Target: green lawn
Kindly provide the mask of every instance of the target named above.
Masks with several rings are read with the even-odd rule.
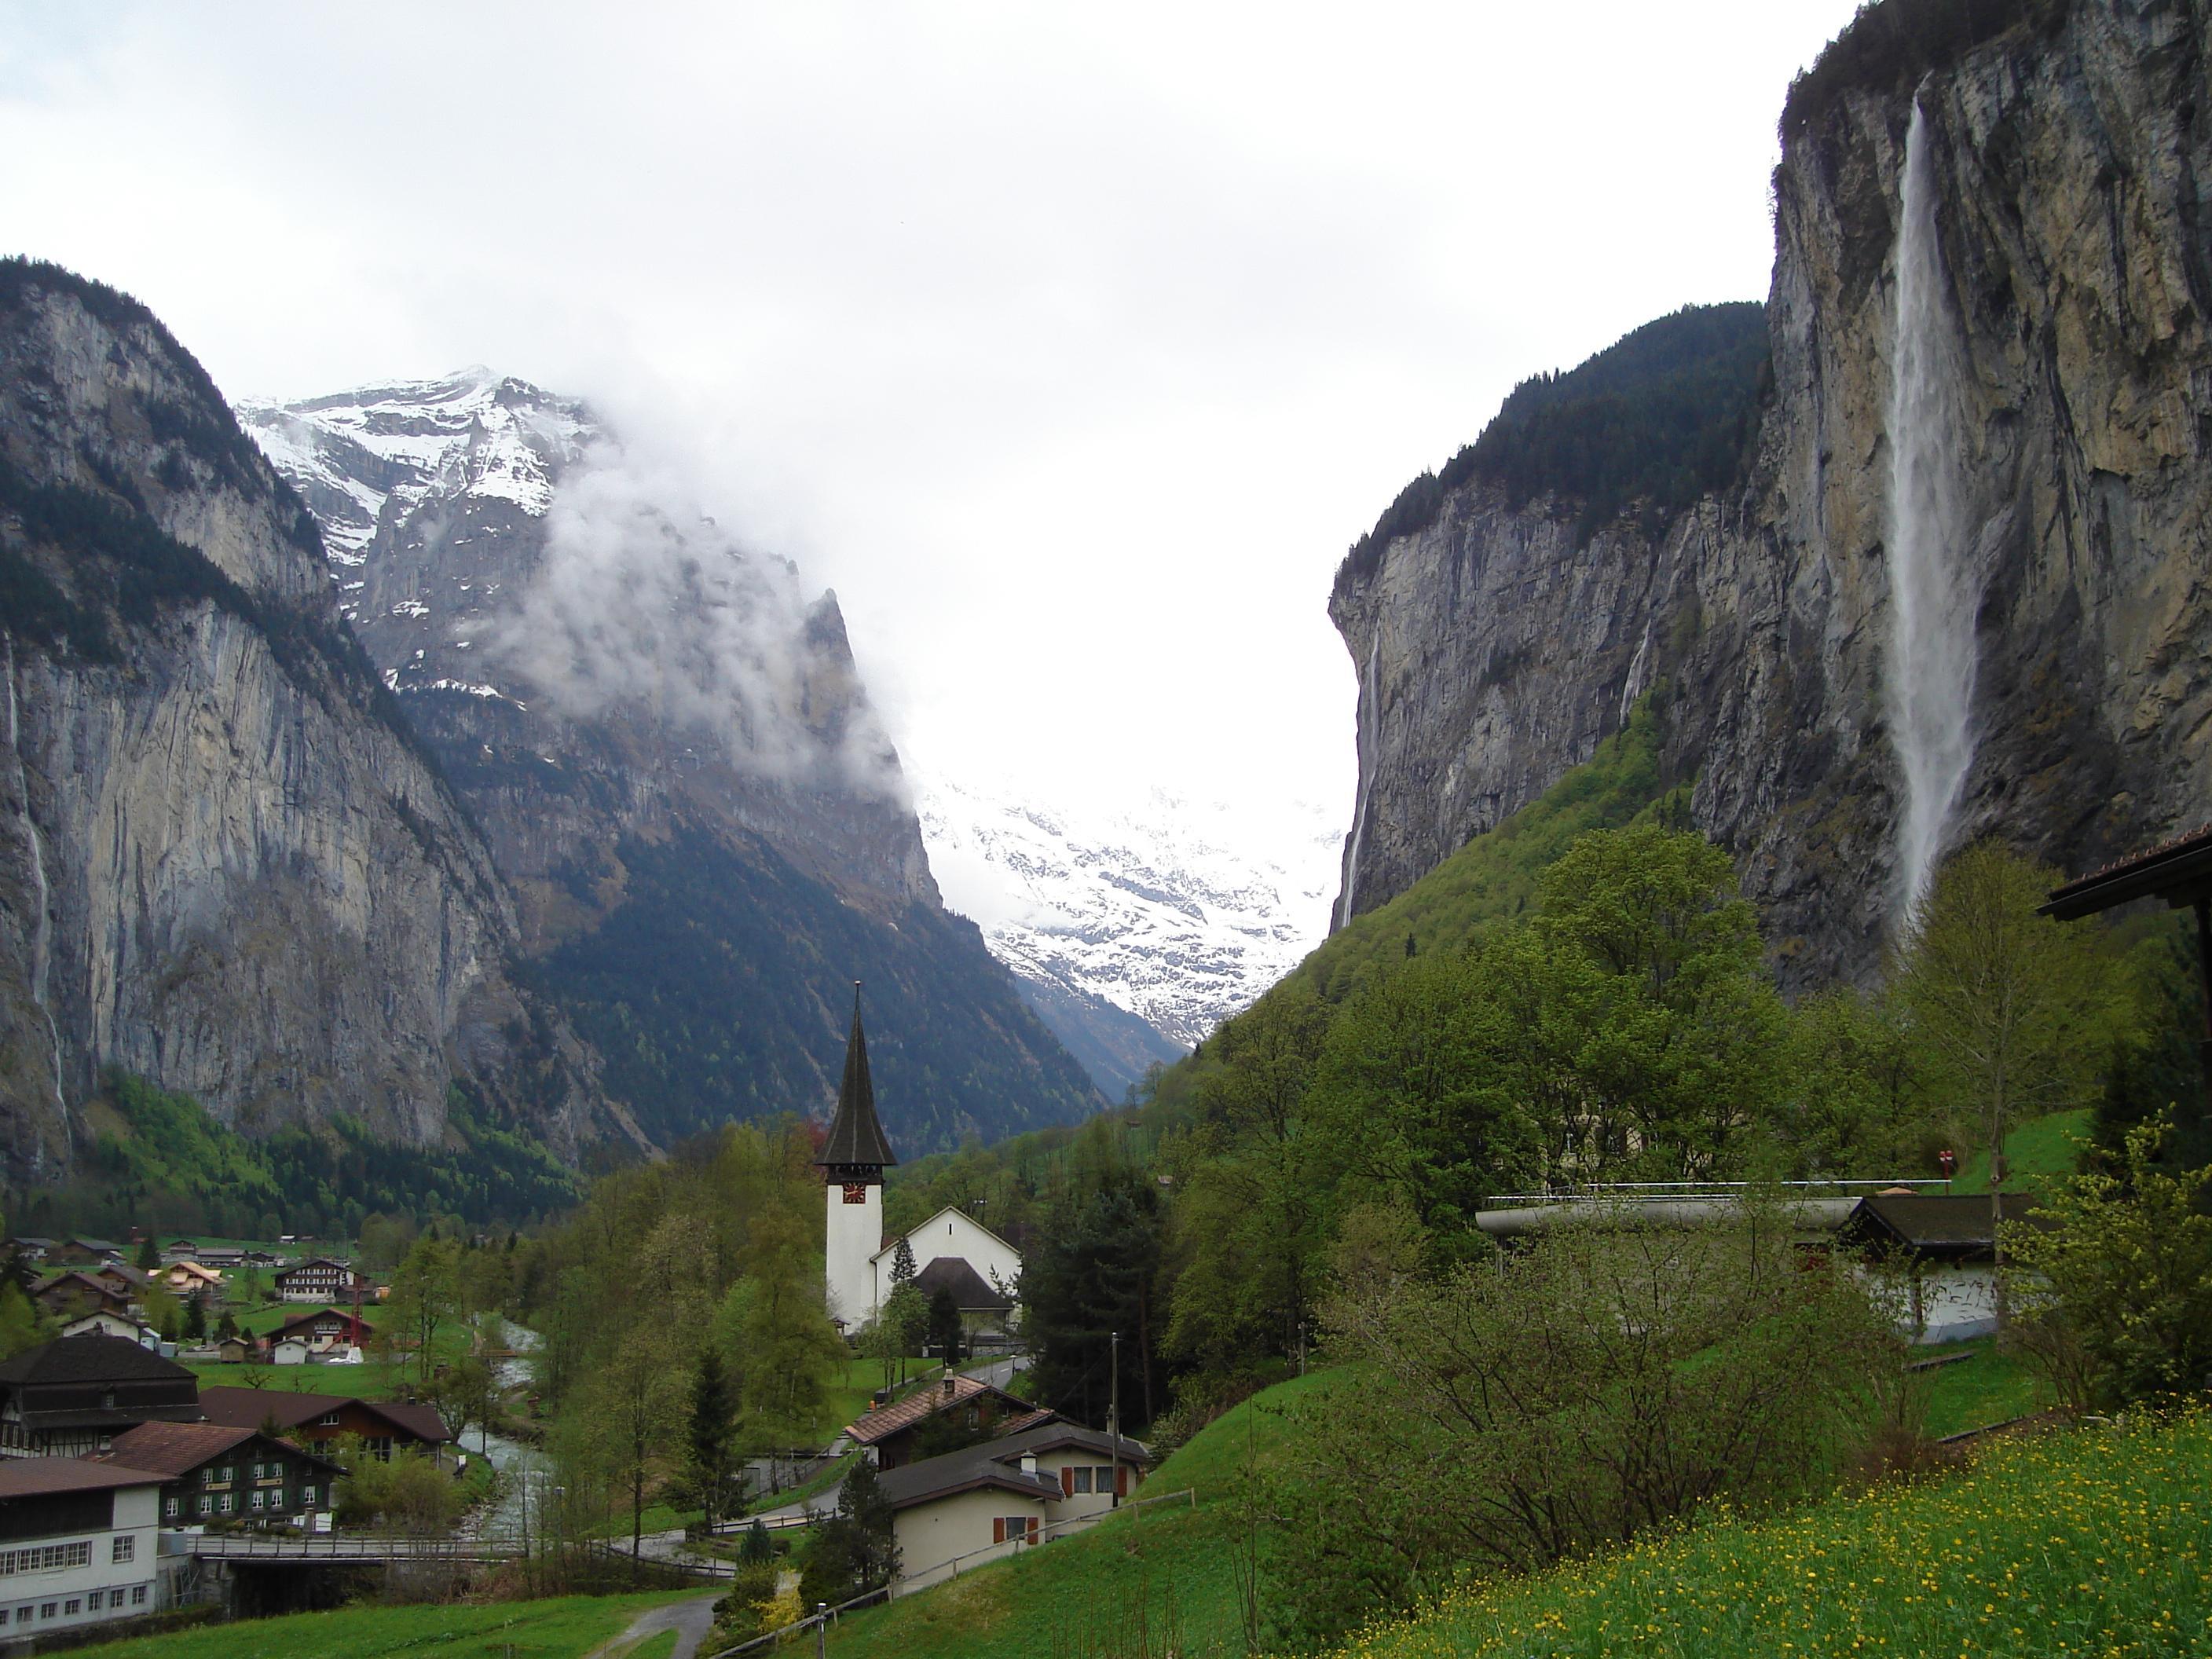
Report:
[[[1758,1522],[1717,1515],[1678,1534],[1523,1579],[1468,1584],[1415,1619],[1370,1630],[1341,1651],[1348,1659],[1551,1659],[1564,1655],[1642,1654],[1737,1659],[1857,1652],[2009,1659],[2072,1655],[2203,1655],[2212,1638],[2212,1504],[2205,1502],[2204,1476],[2212,1465],[2212,1419],[2201,1408],[2179,1418],[1984,1441],[1969,1468],[1948,1478],[1834,1498]]]
[[[1996,1352],[1994,1339],[1984,1338],[1967,1342],[1930,1347],[1922,1357],[1933,1358],[1962,1352],[1970,1357],[1961,1362],[1935,1368],[1927,1374],[1929,1389],[1926,1434],[1938,1437],[2001,1423],[2036,1412],[2047,1405],[2033,1372],[2015,1356]]]
[[[2021,1123],[2007,1134],[2005,1144],[2010,1185],[2031,1185],[2075,1172],[2081,1150],[2087,1145],[2091,1113],[2085,1109],[2048,1115]],[[1986,1147],[1961,1151],[1961,1162],[1950,1187],[1954,1193],[1987,1192],[1989,1186],[1989,1158]]]
[[[82,1659],[364,1659],[400,1652],[459,1659],[575,1659],[618,1634],[643,1609],[699,1593],[688,1591],[597,1597],[579,1596],[483,1605],[356,1606],[331,1611],[220,1625],[71,1650]]]
[[[368,1360],[358,1365],[309,1364],[293,1366],[255,1366],[216,1362],[191,1363],[188,1365],[204,1386],[252,1386],[256,1376],[264,1389],[274,1391],[325,1393],[373,1401],[392,1399],[400,1381],[398,1366]]]
[[[1030,1659],[1030,1656],[1101,1651],[1102,1631],[1128,1632],[1141,1607],[1157,1651],[1168,1623],[1180,1630],[1180,1652],[1243,1651],[1231,1548],[1239,1512],[1227,1501],[1251,1467],[1266,1468],[1280,1455],[1280,1437],[1271,1431],[1274,1415],[1289,1401],[1348,1386],[1357,1372],[1339,1368],[1279,1385],[1228,1413],[1166,1461],[1139,1489],[1148,1498],[1191,1487],[1198,1496],[1196,1509],[1167,1504],[1131,1511],[916,1595],[842,1619],[829,1646],[843,1659]]]

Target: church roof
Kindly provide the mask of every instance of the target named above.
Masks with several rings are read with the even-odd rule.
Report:
[[[820,1166],[852,1165],[890,1165],[897,1163],[883,1130],[876,1111],[856,984],[853,1021],[836,1112],[816,1164]]]

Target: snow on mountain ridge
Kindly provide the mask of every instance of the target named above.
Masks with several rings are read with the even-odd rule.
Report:
[[[994,954],[1027,980],[1095,995],[1140,1018],[1187,1048],[1282,977],[1325,935],[1340,837],[1337,827],[1320,808],[1305,808],[1270,850],[1232,850],[1208,820],[1231,822],[1228,811],[1156,790],[1138,807],[1083,812],[934,779],[921,787],[919,811],[933,867],[949,902],[977,921]]]

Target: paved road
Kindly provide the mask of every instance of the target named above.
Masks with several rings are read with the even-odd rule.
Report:
[[[678,1633],[671,1659],[694,1659],[712,1626],[714,1606],[722,1593],[718,1591],[664,1605],[641,1614],[620,1635],[594,1650],[586,1659],[592,1659],[673,1627]]]

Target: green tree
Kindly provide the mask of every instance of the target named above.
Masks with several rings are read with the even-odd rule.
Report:
[[[805,1223],[781,1207],[755,1218],[746,1249],[747,1274],[730,1293],[742,1302],[738,1322],[744,1358],[744,1409],[749,1443],[758,1450],[778,1449],[802,1443],[820,1426],[829,1379],[849,1354],[824,1309],[821,1264]]]
[[[964,1356],[964,1334],[958,1305],[950,1288],[941,1285],[929,1299],[927,1316],[927,1342],[943,1364],[948,1369],[958,1364]]]
[[[54,1330],[52,1323],[12,1280],[0,1282],[0,1359],[5,1359],[53,1339]]]
[[[417,1381],[427,1385],[434,1370],[437,1337],[459,1314],[457,1244],[428,1233],[416,1240],[393,1273],[385,1322],[393,1338],[413,1354]]]
[[[160,1250],[154,1236],[150,1232],[141,1239],[135,1256],[135,1264],[139,1270],[150,1273],[161,1267]]]
[[[2113,1407],[2151,1396],[2199,1395],[2212,1387],[2212,1218],[2205,1210],[2212,1192],[2212,1167],[2176,1171],[2160,1164],[2161,1143],[2172,1135],[2171,1120],[2162,1117],[2136,1126],[2126,1134],[2123,1172],[2091,1171],[2071,1177],[2047,1196],[2033,1224],[2005,1223],[2005,1244],[2019,1270],[2023,1312],[2014,1334],[2067,1403],[2078,1407]]]
[[[742,1497],[742,1468],[735,1455],[738,1403],[719,1353],[711,1344],[702,1350],[693,1366],[689,1402],[688,1441],[690,1480],[710,1529]]]
[[[1965,1121],[1976,1127],[1990,1152],[1990,1200],[2002,1262],[2005,1136],[2021,1119],[2088,1103],[2101,1057],[2108,1051],[2117,1010],[2097,960],[2094,932],[2038,915],[2037,909],[2058,879],[2055,872],[1986,841],[1958,854],[1940,870],[1933,890],[1911,916],[1899,946],[1893,983],[1932,1077]],[[2007,1316],[2001,1273],[1997,1318]]]
[[[1126,1424],[1149,1421],[1155,1408],[1158,1382],[1154,1348],[1159,1322],[1153,1298],[1162,1255],[1163,1229],[1157,1189],[1148,1179],[1135,1172],[1095,1189],[1066,1194],[1024,1265],[1024,1331],[1034,1353],[1028,1389],[1038,1402],[1094,1425],[1103,1420],[1115,1375],[1111,1359],[1118,1334],[1121,1407]]]
[[[643,1513],[650,1493],[676,1469],[684,1447],[688,1419],[684,1369],[659,1322],[649,1320],[630,1328],[585,1381],[570,1411],[564,1414],[568,1462],[583,1480],[618,1494],[629,1511],[633,1582],[640,1571]]]
[[[890,1499],[884,1494],[873,1464],[865,1455],[857,1462],[842,1486],[836,1513],[817,1528],[801,1582],[800,1593],[804,1603],[836,1605],[889,1583],[897,1572],[899,1559]]]

